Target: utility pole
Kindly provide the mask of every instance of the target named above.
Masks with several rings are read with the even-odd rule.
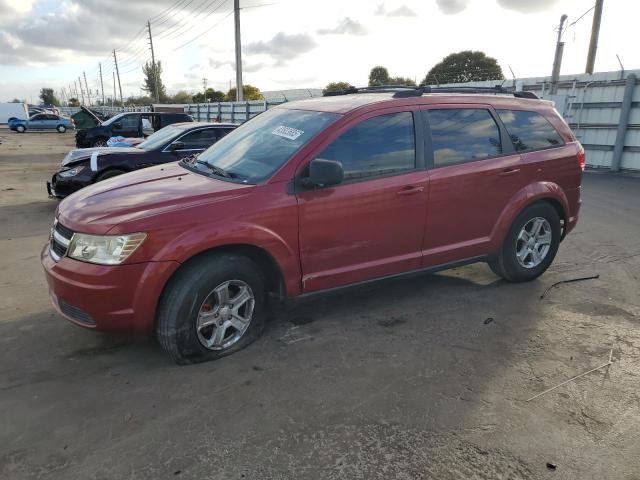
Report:
[[[563,53],[564,46],[564,42],[561,41],[563,30],[564,23],[568,17],[564,13],[561,17],[560,22],[558,29],[558,34],[556,47],[553,66],[551,81],[551,85],[549,93],[552,95],[558,94],[557,93],[558,84]]]
[[[85,88],[87,93],[89,105],[91,105],[91,92],[89,88],[88,87],[86,76],[86,72],[83,71],[83,73],[85,84]]]
[[[148,29],[149,41],[151,52],[152,58],[153,78],[155,89],[155,93],[156,103],[160,103],[159,97],[158,78],[158,71],[156,65],[152,37],[151,31],[150,20],[148,20],[147,25]]]
[[[85,102],[84,91],[82,86],[82,82],[80,77],[78,77],[78,82],[80,87],[80,91],[82,99],[82,103],[84,106]]]
[[[242,70],[241,45],[240,22],[240,0],[234,0],[235,37],[235,49],[236,71],[236,99],[238,102],[243,101],[243,93]]]
[[[112,107],[115,106],[116,96],[116,85],[115,70],[113,73],[113,91],[112,102]]]
[[[105,105],[104,89],[102,72],[101,63],[100,61],[99,63],[100,78],[101,86],[102,100],[102,104]]]
[[[597,47],[603,7],[603,0],[596,0],[593,19],[591,36],[588,53],[585,73],[589,74],[593,74]]]
[[[207,88],[206,90],[207,84],[207,78],[203,78],[202,81],[203,81],[204,99],[205,104],[207,101]]]
[[[122,91],[118,66],[116,54],[116,52],[114,48],[113,53],[114,59],[117,77],[118,79],[118,83],[120,96],[120,100],[121,106],[125,107],[124,106],[122,95]]]

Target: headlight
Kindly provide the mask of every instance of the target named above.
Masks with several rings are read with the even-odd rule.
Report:
[[[66,170],[65,170],[58,173],[58,176],[61,177],[66,178],[75,176],[82,171],[85,167],[86,166],[79,166]]]
[[[107,265],[117,265],[123,262],[142,244],[146,237],[146,233],[136,233],[124,235],[111,235],[99,236],[79,233],[75,233],[68,248],[68,256],[75,259],[92,263]]]

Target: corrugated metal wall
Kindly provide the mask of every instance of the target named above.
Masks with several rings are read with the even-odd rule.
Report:
[[[637,78],[633,93],[631,106],[620,165],[621,169],[640,170],[640,86],[640,70],[622,72],[599,72],[592,75],[584,74],[561,76],[557,95],[549,96],[550,77],[535,77],[501,81],[470,82],[463,84],[451,84],[439,86],[491,86],[502,84],[503,87],[510,88],[516,85],[525,90],[533,91],[543,98],[554,100],[557,108],[561,113],[585,148],[587,164],[592,167],[611,168],[625,89],[626,78],[631,74],[635,74]]]

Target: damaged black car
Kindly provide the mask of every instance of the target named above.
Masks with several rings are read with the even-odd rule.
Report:
[[[58,170],[47,183],[47,191],[50,197],[63,198],[84,187],[103,180],[135,170],[165,163],[177,161],[205,150],[234,129],[236,125],[228,123],[209,123],[189,122],[173,124],[162,129],[149,136],[145,141],[134,147],[100,147],[71,150],[64,158]]]

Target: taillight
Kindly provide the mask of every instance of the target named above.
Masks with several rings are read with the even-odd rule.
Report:
[[[577,155],[578,162],[581,169],[583,172],[585,169],[586,159],[584,147],[580,146],[580,149]]]

